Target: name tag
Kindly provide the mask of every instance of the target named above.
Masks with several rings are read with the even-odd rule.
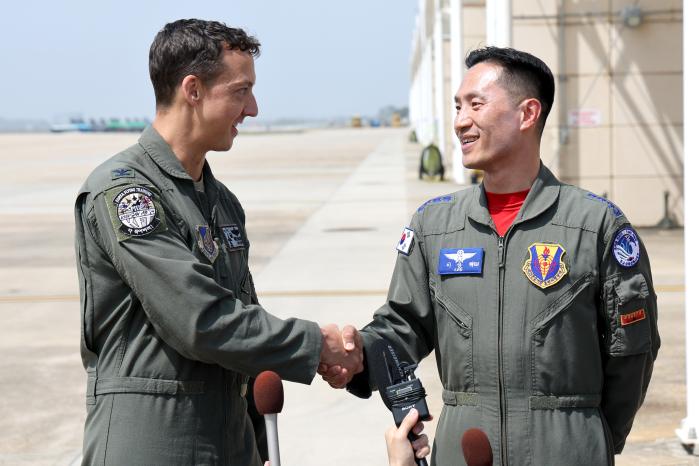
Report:
[[[482,274],[483,258],[483,248],[455,248],[453,249],[441,249],[440,252],[438,272],[441,275],[478,274]]]

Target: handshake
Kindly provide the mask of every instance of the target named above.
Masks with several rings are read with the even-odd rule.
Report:
[[[363,343],[362,338],[356,328],[350,325],[345,326],[341,332],[337,325],[330,324],[321,327],[322,341],[322,347],[320,357],[320,362],[317,372],[332,388],[344,388],[354,375],[363,371]]]

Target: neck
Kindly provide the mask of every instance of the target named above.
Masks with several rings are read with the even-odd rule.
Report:
[[[528,190],[532,185],[538,174],[541,162],[539,155],[539,147],[538,146],[518,151],[510,156],[505,158],[495,167],[491,167],[484,170],[483,184],[486,190],[491,193],[513,193]]]
[[[176,112],[158,111],[152,125],[155,130],[159,133],[168,144],[183,167],[193,180],[200,180],[201,178],[205,161],[206,151],[199,147],[195,138],[195,133],[191,130],[194,126],[190,118],[182,112]]]

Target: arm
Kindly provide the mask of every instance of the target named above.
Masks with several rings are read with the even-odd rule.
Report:
[[[217,283],[215,277],[217,272],[211,264],[203,263],[189,248],[180,227],[183,222],[167,209],[162,209],[157,192],[154,199],[158,218],[162,225],[147,235],[126,237],[119,232],[120,221],[109,204],[111,192],[107,191],[93,196],[88,194],[77,201],[81,204],[83,221],[96,246],[106,254],[123,281],[136,296],[157,333],[170,346],[187,358],[215,364],[252,376],[264,369],[274,370],[287,380],[310,383],[317,369],[324,340],[317,324],[299,319],[278,319],[256,304],[245,305],[228,290]],[[332,334],[330,338],[339,339],[339,335]]]
[[[657,303],[652,281],[649,258],[642,242],[638,238],[639,259],[633,266],[622,266],[613,251],[615,238],[619,231],[631,226],[617,223],[605,238],[603,258],[600,269],[602,290],[601,317],[604,321],[604,334],[602,338],[604,374],[604,383],[601,408],[610,431],[615,454],[621,453],[637,411],[643,402],[651,378],[654,361],[661,345],[657,327]]]

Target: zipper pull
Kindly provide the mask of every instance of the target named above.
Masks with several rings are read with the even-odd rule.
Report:
[[[504,263],[504,239],[503,237],[499,237],[498,242],[498,264],[500,268],[503,268],[505,264]]]

